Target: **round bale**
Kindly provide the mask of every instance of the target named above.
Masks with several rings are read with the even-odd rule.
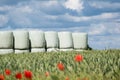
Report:
[[[69,50],[73,49],[73,44],[72,33],[70,32],[60,32],[58,33],[59,41],[59,46],[61,50],[68,50],[71,49]]]
[[[13,33],[10,31],[0,31],[0,49],[13,49]]]
[[[11,53],[13,52],[13,33],[10,31],[0,31],[0,54]]]
[[[54,31],[49,31],[45,32],[45,37],[47,50],[48,52],[53,51],[59,50],[58,49],[58,33]]]
[[[31,46],[31,52],[41,52],[45,51],[45,36],[43,31],[29,31],[29,35]],[[43,48],[41,49],[39,48]],[[44,51],[43,49],[44,48]]]
[[[20,31],[16,30],[18,31],[13,31],[14,39],[14,43],[15,53],[20,52],[24,52],[25,50],[25,53],[27,49],[29,52],[29,35],[28,31]],[[24,50],[22,51],[16,51],[18,50]]]
[[[88,36],[87,33],[72,33],[74,46],[74,49],[79,50],[83,50],[87,49],[88,40]]]

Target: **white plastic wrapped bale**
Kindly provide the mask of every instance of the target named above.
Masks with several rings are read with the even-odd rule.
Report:
[[[87,33],[72,33],[73,38],[74,48],[76,50],[83,50],[87,49],[88,40],[88,36]]]
[[[45,46],[45,39],[44,32],[42,31],[29,31],[29,36],[31,44],[31,47],[34,48],[44,48]]]
[[[59,32],[58,35],[59,39],[59,43],[60,51],[66,51],[73,50],[73,44],[72,33],[70,32]]]
[[[15,53],[20,53],[29,52],[29,35],[28,31],[13,31],[14,39],[14,43]]]
[[[10,31],[0,31],[0,49],[12,49],[13,47],[13,33]]]
[[[45,52],[45,36],[43,31],[29,31],[29,34],[31,46],[31,52]]]
[[[54,31],[48,31],[46,32],[45,33],[45,37],[47,50],[49,52],[53,51],[57,51],[58,49],[58,40],[59,42],[58,37],[58,33]]]
[[[0,31],[0,54],[13,53],[13,33],[10,31]]]

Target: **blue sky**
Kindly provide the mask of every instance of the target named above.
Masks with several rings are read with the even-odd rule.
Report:
[[[87,32],[88,34],[89,45],[93,48],[96,49],[110,49],[108,48],[117,49],[115,48],[120,49],[120,0],[0,0],[0,30],[7,30],[24,29],[28,29],[26,30],[33,29],[38,29],[46,31],[62,31],[81,32]]]

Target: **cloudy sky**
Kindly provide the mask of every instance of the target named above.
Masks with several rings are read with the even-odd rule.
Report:
[[[89,44],[92,48],[97,49],[104,49],[115,48],[120,49],[120,0],[0,0],[0,30],[6,30],[25,29],[39,29],[45,31],[62,31],[81,32],[87,32],[88,34],[89,39]]]

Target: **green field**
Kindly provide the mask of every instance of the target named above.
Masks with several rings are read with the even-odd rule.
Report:
[[[12,75],[8,76],[5,75],[6,80],[16,80],[15,77],[15,73],[18,72],[22,72],[22,74],[24,70],[28,70],[32,71],[33,75],[33,79],[31,80],[119,80],[120,78],[120,50],[90,50],[92,51],[87,51],[79,52],[75,51],[67,52],[55,52],[37,53],[31,53],[13,54],[15,53],[11,54],[0,55],[0,74],[5,74],[4,69],[10,69],[12,73],[10,74]],[[83,57],[83,61],[81,62],[77,62],[74,60],[74,56],[77,54],[81,54]],[[64,64],[65,68],[65,70],[63,71],[58,70],[57,65],[60,61]],[[51,74],[47,77],[46,78],[45,73],[46,71],[50,73]],[[69,77],[69,79],[64,79],[67,77]]]

